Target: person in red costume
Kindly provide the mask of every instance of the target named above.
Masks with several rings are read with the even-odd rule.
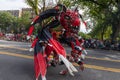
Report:
[[[54,28],[60,25],[64,27],[63,28],[67,31],[66,32],[75,34],[76,32],[77,31],[73,29],[76,28],[78,29],[80,24],[80,15],[77,10],[67,10],[67,9],[63,4],[59,4],[53,8],[47,10],[42,12],[41,14],[40,12],[40,15],[35,17],[32,22],[28,32],[27,39],[30,39],[30,37],[33,32],[35,28],[34,27],[35,24],[40,23],[44,20],[50,17],[51,17],[55,18],[49,23],[43,26],[42,27],[38,32],[37,36],[33,42],[31,47],[30,52],[34,47],[34,66],[35,70],[36,80],[38,80],[39,75],[41,75],[42,79],[42,80],[46,80],[46,74],[47,64],[49,61],[48,57],[50,56],[52,52],[54,53],[53,56],[55,57],[59,57],[56,59],[60,58],[59,59],[63,61],[63,62],[66,66],[68,70],[71,75],[74,75],[73,72],[77,72],[77,70],[67,59],[66,52],[65,50],[59,42],[55,39],[53,37],[50,31],[50,29]]]

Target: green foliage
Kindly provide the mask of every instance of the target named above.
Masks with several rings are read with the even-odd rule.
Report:
[[[29,12],[25,12],[25,14],[24,12],[20,18],[18,18],[18,22],[20,27],[24,27],[24,28],[28,29],[28,25],[29,25],[31,21],[30,18],[30,13]]]
[[[25,0],[26,3],[31,7],[32,7],[36,14],[37,16],[39,13],[39,7],[38,9],[39,0]]]
[[[22,30],[22,29],[27,30],[28,26],[30,23],[30,14],[28,12],[24,13],[22,17],[15,17],[8,12],[1,12],[0,15],[0,28],[6,32],[12,32],[16,33],[20,32],[21,34]]]
[[[120,22],[120,1],[118,0],[103,0],[105,1],[101,0],[77,0],[76,4],[77,3],[79,3],[83,5],[83,6],[87,6],[88,8],[88,10],[89,16],[93,18],[94,19],[93,23],[94,21],[94,26],[95,26],[91,32],[91,36],[97,37],[100,36],[98,37],[102,36],[101,37],[100,39],[105,38],[110,38],[111,36],[112,40],[117,39],[115,38],[119,36],[120,28],[120,24],[119,26]],[[112,31],[109,31],[109,29],[110,27],[111,28],[110,30]],[[108,33],[107,32],[111,32],[109,33]],[[112,36],[109,35],[111,34]],[[106,33],[108,34],[106,35]]]
[[[28,12],[24,12],[26,13],[23,13],[21,17],[17,18],[16,23],[17,23],[16,27],[17,26],[16,30],[17,28],[17,32],[21,33],[27,31],[30,25],[31,20],[30,19],[30,13]]]
[[[14,15],[13,17],[10,13],[6,12],[0,12],[0,28],[4,29],[4,30],[8,27],[12,25],[12,24],[15,20]]]
[[[79,36],[81,36],[83,38],[88,39],[92,37],[88,34],[82,33],[84,32],[79,32]]]

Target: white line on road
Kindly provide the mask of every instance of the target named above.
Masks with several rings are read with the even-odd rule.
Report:
[[[85,64],[86,69],[87,68],[90,68],[98,70],[102,70],[107,71],[120,73],[120,69],[114,68],[103,67],[101,66],[91,65]],[[29,59],[33,59],[33,56],[31,56],[20,54],[13,53],[7,52],[1,52],[0,50],[0,54],[12,56],[24,58]],[[72,63],[76,66],[80,66],[78,64],[74,63]]]

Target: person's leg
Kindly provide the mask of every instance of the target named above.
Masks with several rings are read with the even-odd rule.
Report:
[[[40,41],[38,41],[35,46],[34,51],[34,66],[35,72],[36,80],[38,80],[39,76],[41,75],[42,78],[45,78],[46,74],[46,68],[47,68],[46,64],[46,60],[44,56],[44,52],[43,49],[44,51],[43,46],[38,42]]]

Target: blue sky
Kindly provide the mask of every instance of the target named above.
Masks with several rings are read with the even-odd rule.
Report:
[[[24,7],[30,7],[28,6],[27,5],[24,1],[25,0],[0,0],[0,10],[16,10],[20,9]]]

